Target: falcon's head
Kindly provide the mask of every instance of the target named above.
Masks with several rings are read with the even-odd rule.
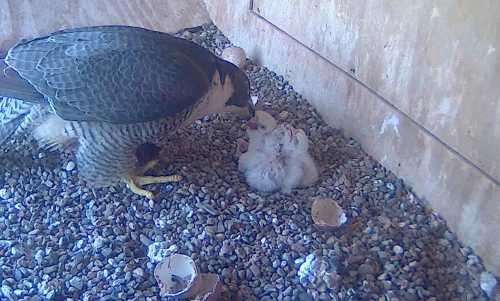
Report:
[[[239,68],[235,65],[225,60],[219,59],[217,67],[220,78],[220,83],[222,88],[223,100],[224,102],[222,111],[236,113],[247,119],[255,116],[255,107],[250,96],[250,83],[246,74]]]

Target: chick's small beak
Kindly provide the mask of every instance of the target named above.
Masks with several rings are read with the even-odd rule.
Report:
[[[253,118],[249,119],[246,124],[249,129],[253,130],[257,130],[258,126],[257,122],[254,116]]]

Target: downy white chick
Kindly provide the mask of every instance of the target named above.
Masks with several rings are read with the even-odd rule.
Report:
[[[267,135],[276,128],[277,122],[275,118],[269,113],[264,111],[259,110],[255,112],[255,117],[251,118],[247,123],[247,128],[246,132],[249,139],[249,148],[254,147],[258,148],[263,146],[265,137]]]
[[[247,152],[240,156],[239,164],[240,171],[244,172],[247,182],[252,188],[264,192],[271,192],[279,190],[289,194],[293,188],[308,186],[314,183],[318,177],[317,169],[312,158],[308,153],[308,140],[304,131],[295,129],[288,124],[283,124],[276,127],[270,132],[263,131],[253,139],[253,146],[251,141]]]
[[[286,177],[286,165],[281,154],[281,146],[280,141],[282,141],[284,136],[284,131],[277,128],[270,132],[257,137],[259,140],[251,140],[249,148],[247,152],[240,156],[239,165],[240,169],[245,175],[246,181],[252,188],[262,192],[272,192],[281,189],[283,183]],[[259,145],[254,144],[258,141]]]
[[[257,110],[254,117],[247,121],[247,127],[246,131],[249,141],[240,140],[238,144],[238,154],[240,157],[239,161],[239,165],[247,160],[246,158],[253,156],[254,152],[259,151],[264,145],[264,140],[266,136],[277,126],[277,122],[273,116],[265,111]],[[239,170],[243,172],[242,168],[243,167],[239,166]]]
[[[285,158],[284,160],[286,164],[286,178],[285,178],[282,186],[282,190],[289,193],[293,188],[300,187],[306,187],[315,183],[319,177],[319,173],[316,165],[308,150],[309,148],[309,140],[303,129],[296,129],[288,125],[285,125],[286,134],[284,136],[282,143],[281,155]]]

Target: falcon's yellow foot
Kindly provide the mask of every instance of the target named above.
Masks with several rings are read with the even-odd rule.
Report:
[[[132,192],[150,199],[152,199],[155,197],[155,193],[151,191],[142,188],[143,185],[162,183],[178,182],[182,180],[182,177],[178,175],[166,176],[155,176],[133,175],[129,175],[125,181],[127,185]],[[143,174],[158,164],[159,160],[152,160],[145,165],[139,169],[138,173]]]

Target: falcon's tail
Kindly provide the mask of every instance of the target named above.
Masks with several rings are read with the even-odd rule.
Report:
[[[31,102],[39,102],[44,100],[43,95],[37,91],[35,89],[29,82],[25,80],[14,70],[5,63],[4,59],[0,59],[0,96],[13,98]]]
[[[3,59],[0,59],[0,145],[4,143],[13,134],[25,124],[26,118],[31,111],[34,105],[44,100],[43,95],[36,91],[30,83],[25,80],[14,70],[7,65]]]
[[[20,128],[24,121],[26,116],[31,110],[34,104],[20,100],[12,98],[4,97],[0,99],[0,145],[2,145],[14,132]]]

